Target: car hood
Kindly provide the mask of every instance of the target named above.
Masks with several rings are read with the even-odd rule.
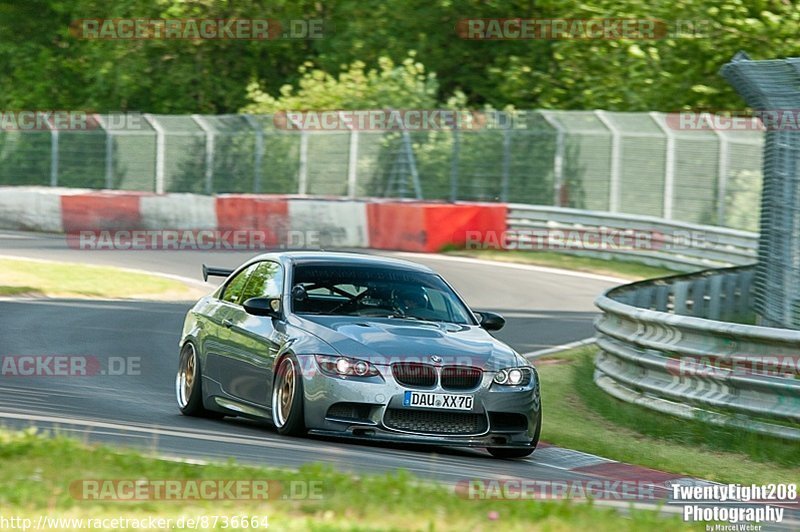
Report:
[[[432,363],[441,359],[440,363],[465,365],[490,370],[521,364],[518,356],[509,346],[494,338],[485,330],[477,326],[461,325],[445,323],[416,321],[394,318],[375,318],[328,316],[305,316],[297,319],[297,326],[316,336],[328,344],[340,354],[369,360],[375,364],[380,365],[403,361]]]

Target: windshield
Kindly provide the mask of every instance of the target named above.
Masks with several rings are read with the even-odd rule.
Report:
[[[379,317],[448,322],[460,324],[474,324],[467,308],[445,282],[436,274],[393,268],[332,265],[299,265],[294,268],[292,291],[292,308],[294,313],[302,314]]]

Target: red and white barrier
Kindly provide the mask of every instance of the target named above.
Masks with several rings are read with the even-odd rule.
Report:
[[[25,188],[5,187],[0,189],[0,227],[7,229],[22,230],[30,230],[48,232],[63,232],[61,201],[61,195],[65,196],[71,192],[65,189],[43,193],[37,188]]]
[[[330,199],[250,194],[210,196],[191,194],[175,194],[157,195],[145,192],[95,191],[38,187],[0,187],[0,228],[76,234],[85,231],[202,231],[206,230],[259,232],[265,246],[312,247],[334,248],[339,247],[435,252],[449,245],[464,245],[467,231],[495,231],[499,234],[506,230],[507,206],[502,204],[464,203],[453,204],[407,201]]]
[[[216,229],[218,225],[216,210],[216,197],[183,193],[162,195],[142,196],[140,203],[140,212],[142,221],[146,229],[184,229],[188,230],[199,229]]]
[[[369,247],[376,249],[397,249],[422,252],[436,252],[449,245],[462,247],[465,243],[467,231],[493,232],[501,235],[506,229],[507,206],[505,204],[467,203],[452,204],[409,202],[375,202],[367,205],[369,237]]]
[[[325,247],[341,247],[364,248],[370,247],[367,221],[367,204],[361,201],[302,199],[294,199],[289,201],[289,228],[296,237],[314,232],[318,232],[319,244]]]

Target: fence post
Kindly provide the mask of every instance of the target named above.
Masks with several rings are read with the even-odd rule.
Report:
[[[46,122],[51,133],[50,160],[50,187],[58,187],[59,159],[59,131],[48,119]]]
[[[347,176],[348,180],[347,185],[347,193],[348,197],[355,198],[357,189],[357,173],[358,155],[359,131],[353,127],[349,120],[346,120],[343,116],[341,112],[338,112],[340,119],[343,123],[347,124],[350,131],[349,148]]]
[[[455,203],[458,199],[459,180],[460,172],[460,164],[459,160],[460,156],[460,132],[457,121],[451,130],[452,140],[450,179],[450,202]]]
[[[254,193],[260,193],[261,187],[261,173],[263,161],[264,149],[264,136],[263,129],[256,119],[251,114],[245,114],[244,117],[248,124],[253,128],[255,133],[254,150],[254,165],[253,188]]]
[[[608,117],[605,111],[597,110],[593,112],[597,117],[609,131],[611,134],[611,167],[610,171],[609,212],[619,212],[620,206],[621,158],[621,136],[620,132]]]
[[[94,118],[104,131],[106,135],[105,140],[105,189],[113,189],[113,143],[112,130],[106,123],[104,117],[100,114],[93,114]]]
[[[301,133],[300,153],[298,187],[298,194],[305,195],[307,194],[308,182],[308,171],[307,166],[308,160],[308,132],[304,130]]]
[[[402,129],[402,135],[405,152],[410,169],[412,179],[412,183],[415,193],[415,199],[422,199],[422,192],[414,154],[410,137],[407,129]],[[402,182],[405,183],[405,178]]]
[[[560,207],[564,206],[563,203],[564,177],[563,172],[565,152],[565,133],[564,128],[558,120],[548,111],[539,111],[541,115],[549,125],[556,130],[556,144],[554,156],[554,180],[553,184],[554,192],[554,199],[553,204]]]
[[[721,226],[725,225],[726,208],[725,204],[726,200],[729,166],[728,160],[729,146],[729,142],[724,132],[718,128],[713,128],[719,142],[718,161],[717,190],[717,219],[716,224]],[[714,123],[708,113],[704,113],[703,119],[709,124]]]
[[[662,120],[663,115],[656,112],[650,112],[648,116],[656,123],[666,136],[666,147],[665,170],[664,188],[663,211],[663,218],[669,219],[673,219],[674,189],[675,165],[675,137],[673,132]]]
[[[308,178],[307,174],[308,140],[308,133],[291,115],[291,113],[287,113],[287,117],[301,133],[300,134],[299,166],[298,173],[298,194],[302,195],[306,195],[308,186],[307,180]]]
[[[506,128],[502,130],[503,132],[503,157],[501,183],[501,192],[500,196],[502,202],[508,202],[508,196],[510,173],[510,142],[511,138],[509,129]]]
[[[215,149],[215,138],[214,129],[206,119],[202,115],[194,114],[190,116],[196,124],[204,131],[206,140],[205,155],[205,190],[206,194],[212,194],[213,192],[214,153]]]
[[[145,120],[152,126],[156,133],[156,154],[155,177],[155,192],[158,194],[164,194],[165,164],[165,130],[157,120],[155,116],[151,114],[143,114]]]

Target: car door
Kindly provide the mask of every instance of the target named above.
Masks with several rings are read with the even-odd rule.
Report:
[[[211,301],[205,311],[203,326],[204,333],[202,349],[206,355],[203,370],[203,377],[220,385],[222,377],[223,370],[232,339],[230,328],[234,316],[237,312],[237,305],[250,274],[255,270],[258,264],[253,264],[241,270],[226,281],[217,298]]]
[[[222,325],[227,331],[224,357],[220,366],[220,382],[224,391],[236,399],[263,407],[268,407],[271,390],[273,364],[276,356],[283,343],[285,336],[277,330],[273,319],[269,317],[249,315],[244,309],[243,302],[253,297],[280,297],[283,290],[283,268],[279,263],[272,261],[262,261],[255,264],[253,269],[248,272],[246,283],[236,302],[225,302],[228,307]]]

